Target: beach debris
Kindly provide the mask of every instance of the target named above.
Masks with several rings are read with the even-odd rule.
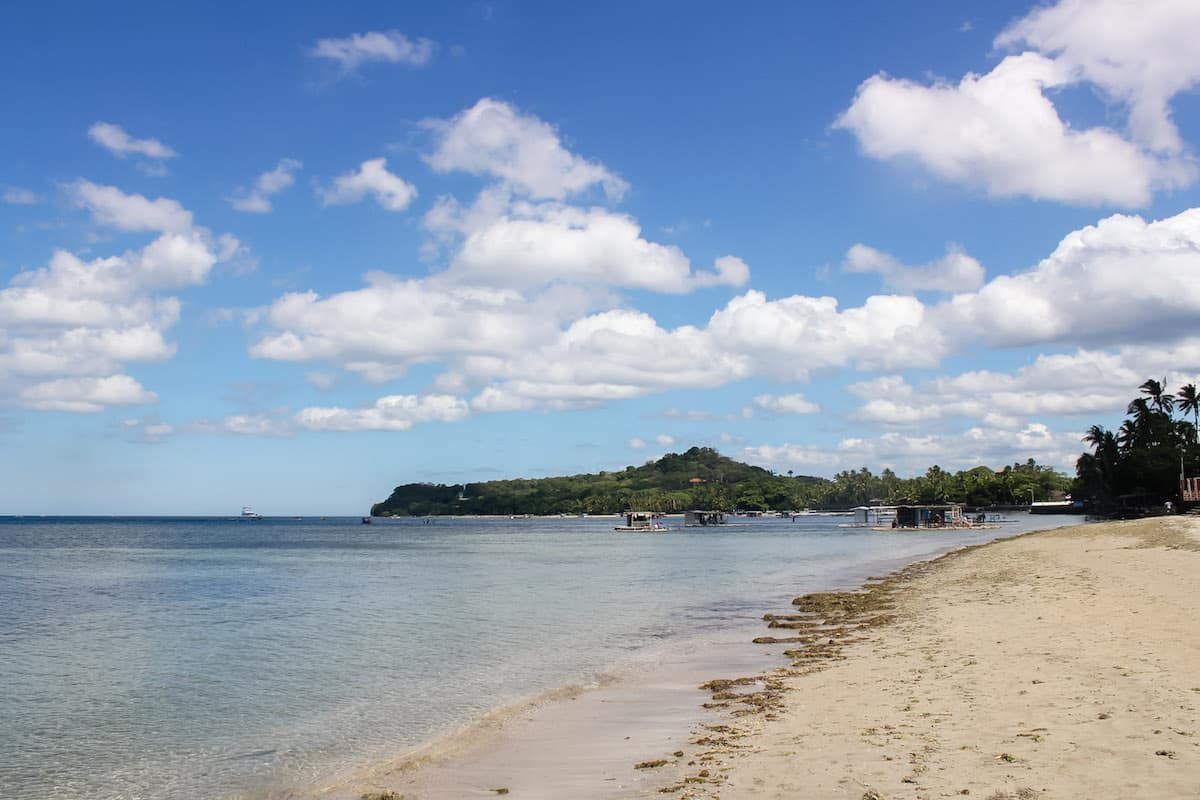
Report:
[[[1111,716],[1108,712],[1103,712],[1098,715],[1098,719],[1103,720],[1109,719]]]
[[[1017,761],[1017,758],[1011,754],[1005,752],[996,756],[997,759],[1003,761],[1007,763],[1013,763]]]
[[[673,752],[673,756],[677,758],[680,758],[684,756],[684,751],[680,750]]]
[[[1156,750],[1155,755],[1159,756],[1163,756],[1172,759],[1176,758],[1176,755],[1174,751],[1167,750]]]
[[[404,800],[404,796],[398,792],[390,791],[385,791],[381,792],[374,792],[361,795],[361,800]]]
[[[665,759],[658,759],[654,760],[651,760],[640,762],[634,765],[634,769],[648,769],[660,767],[665,765],[669,762]]]
[[[883,795],[876,791],[872,789],[868,789],[862,796],[861,800],[884,800]]]
[[[490,790],[498,795],[508,795],[510,790],[507,787],[491,788]]]

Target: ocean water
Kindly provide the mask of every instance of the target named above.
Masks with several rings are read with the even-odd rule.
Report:
[[[0,797],[11,800],[57,797],[142,799],[257,798],[316,785],[333,775],[384,761],[470,722],[489,710],[568,683],[586,685],[625,662],[647,657],[697,631],[745,627],[801,592],[854,586],[870,575],[969,543],[1080,520],[1017,515],[1015,522],[988,531],[884,532],[838,527],[846,517],[751,520],[742,525],[654,534],[614,533],[614,518],[493,520],[378,520],[368,527],[355,519],[0,519]]]

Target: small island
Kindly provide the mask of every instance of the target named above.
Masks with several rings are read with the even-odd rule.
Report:
[[[372,516],[616,514],[631,509],[676,513],[690,509],[737,510],[750,511],[814,509],[846,509],[875,502],[896,503],[959,503],[980,507],[1028,505],[1029,501],[1060,497],[1071,488],[1071,480],[1061,473],[1030,460],[995,470],[984,465],[953,474],[933,465],[922,475],[905,479],[886,468],[878,477],[865,468],[840,472],[831,479],[804,475],[782,474],[731,459],[708,447],[693,447],[682,453],[670,453],[640,466],[629,466],[617,471],[531,479],[515,479],[451,485],[415,482],[397,486],[386,500],[371,507]]]

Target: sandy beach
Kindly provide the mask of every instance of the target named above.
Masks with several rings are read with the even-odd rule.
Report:
[[[355,797],[393,791],[409,800],[506,794],[515,797],[841,798],[866,800],[971,796],[999,800],[1038,798],[1200,798],[1200,518],[1176,517],[1089,525],[1030,534],[960,550],[871,581],[860,591],[806,595],[768,614],[758,642],[744,647],[787,652],[789,666],[765,672],[716,675],[703,686],[707,721],[690,731],[672,731],[670,718],[645,717],[646,698],[602,738],[586,734],[591,707],[623,699],[600,691],[518,713],[470,745],[383,772],[354,787]],[[587,750],[572,749],[571,741],[588,741]],[[332,795],[351,796],[345,784]]]
[[[795,652],[795,665],[771,676],[770,686],[732,687],[758,691],[759,713],[744,714],[707,738],[712,747],[690,753],[685,770],[672,765],[674,796],[690,798],[934,798],[969,796],[988,798],[1200,798],[1200,518],[1162,518],[1083,526],[1027,535],[963,550],[877,583],[857,598],[828,595],[798,599],[800,628],[771,630],[815,640]],[[818,630],[808,626],[813,620],[832,624]]]

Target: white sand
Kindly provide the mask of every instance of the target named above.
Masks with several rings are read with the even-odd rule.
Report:
[[[667,787],[707,766],[710,782],[689,783],[668,796],[704,798],[990,798],[1200,798],[1200,519],[1172,518],[1069,528],[994,543],[944,560],[925,573],[899,586],[895,623],[868,630],[863,641],[843,648],[845,658],[814,674],[788,678],[776,720],[758,714],[738,720],[739,737],[701,763],[663,775]]]

